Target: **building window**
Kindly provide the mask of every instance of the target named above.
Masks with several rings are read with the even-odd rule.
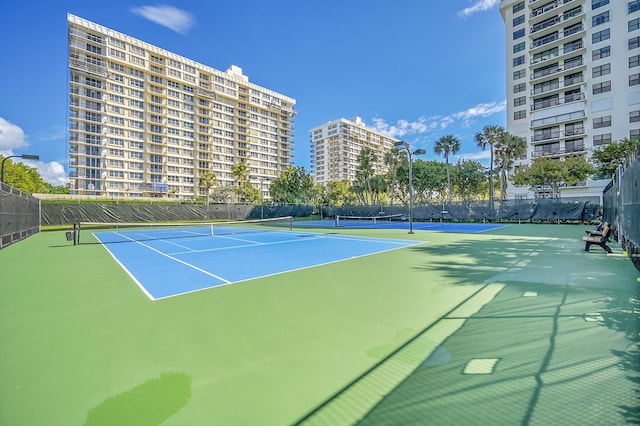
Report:
[[[610,55],[610,46],[607,46],[593,51],[592,54],[592,60],[596,60],[611,56]]]
[[[513,66],[515,67],[521,65],[525,63],[525,59],[524,55],[517,57],[513,59]]]
[[[605,117],[601,117],[595,118],[593,120],[593,127],[594,129],[606,127],[611,127],[611,116],[603,116]]]
[[[526,104],[526,98],[527,97],[523,96],[514,99],[514,107],[516,107],[521,106]]]
[[[629,76],[629,86],[639,85],[640,83],[640,74],[633,74]]]
[[[524,9],[525,5],[524,2],[520,2],[520,3],[515,4],[512,9],[512,11],[514,14]]]
[[[592,10],[596,10],[595,9],[605,5],[609,4],[609,0],[592,0]]]
[[[525,16],[523,15],[521,15],[513,19],[513,27],[515,27],[525,22]]]
[[[631,68],[636,67],[640,65],[640,55],[636,55],[629,58],[629,68]]]
[[[640,10],[640,0],[633,0],[635,1],[630,1],[628,4],[628,13],[632,13],[637,11]]]
[[[592,35],[592,43],[597,43],[606,40],[610,38],[610,29],[606,29],[600,31],[593,34]]]
[[[603,65],[595,67],[592,70],[592,77],[594,78],[609,74],[610,74],[611,70],[611,66],[610,63],[608,63]]]
[[[593,85],[593,93],[594,95],[611,91],[611,81],[605,81],[607,82],[598,83]]]
[[[629,131],[630,137],[630,138],[634,139],[640,139],[640,129],[633,129]]]
[[[514,54],[525,50],[526,49],[526,45],[524,41],[513,46],[513,52]]]
[[[640,18],[636,18],[628,22],[628,31],[631,32],[640,29]]]
[[[525,30],[524,28],[513,32],[513,40],[516,40],[525,36]]]
[[[518,93],[526,90],[526,83],[522,83],[514,85],[514,89],[513,91],[514,93]]]
[[[592,26],[594,27],[598,25],[604,24],[610,20],[610,16],[609,11],[606,11],[606,12],[596,15],[592,17]]]
[[[514,120],[526,119],[526,110],[521,110],[519,111],[515,111],[514,114]]]
[[[640,110],[636,111],[631,111],[629,114],[629,122],[631,123],[636,122],[640,122]]]
[[[612,137],[611,133],[607,133],[607,134],[598,135],[594,135],[593,140],[593,144],[594,146],[598,146],[606,143],[610,143],[612,141]]]
[[[527,77],[526,76],[526,70],[522,69],[523,70],[514,71],[513,76],[513,80],[516,80]]]
[[[629,39],[628,44],[628,49],[631,50],[640,47],[640,36],[636,37]]]

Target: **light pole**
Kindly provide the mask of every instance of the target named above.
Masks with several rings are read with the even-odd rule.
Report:
[[[264,207],[263,192],[262,192],[265,179],[263,177],[259,176],[252,176],[252,177],[260,182],[260,192],[261,212],[261,219],[264,219]],[[265,180],[268,182],[268,179]]]
[[[400,149],[404,149],[407,153],[409,164],[409,223],[410,227],[409,234],[413,234],[413,216],[412,212],[413,196],[412,168],[412,155],[422,155],[426,154],[426,150],[422,149],[416,149],[411,151],[409,143],[403,141],[399,141],[394,143],[394,147]]]
[[[23,154],[21,155],[16,155],[4,157],[1,164],[0,169],[0,182],[4,183],[4,181],[5,161],[10,158],[21,158],[27,160],[39,160],[39,155]]]

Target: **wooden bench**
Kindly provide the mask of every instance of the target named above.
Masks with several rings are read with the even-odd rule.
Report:
[[[601,236],[603,235],[603,231],[605,226],[609,227],[609,223],[608,222],[604,222],[603,221],[602,226],[595,227],[597,228],[592,230],[588,230],[584,231],[588,234],[588,236],[594,237],[592,236]]]
[[[602,231],[602,235],[593,235],[582,237],[586,244],[585,247],[585,251],[589,251],[591,245],[597,245],[604,249],[607,253],[611,253],[612,251],[610,247],[607,244],[612,232],[612,230],[608,223],[605,222]]]

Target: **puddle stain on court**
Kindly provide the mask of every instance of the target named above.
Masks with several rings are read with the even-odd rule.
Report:
[[[159,378],[149,380],[129,390],[110,397],[87,413],[87,420],[84,426],[111,425],[159,425],[168,419],[186,405],[191,397],[191,377],[183,373],[162,373]]]

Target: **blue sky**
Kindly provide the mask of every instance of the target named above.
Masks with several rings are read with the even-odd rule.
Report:
[[[504,25],[498,8],[500,0],[233,0],[190,0],[150,3],[145,0],[61,1],[4,2],[0,16],[0,36],[3,60],[0,69],[0,155],[38,154],[41,161],[27,163],[39,169],[44,180],[57,186],[66,183],[68,155],[67,134],[68,87],[67,50],[67,12],[223,71],[231,65],[239,66],[252,82],[296,99],[294,163],[310,171],[309,130],[329,121],[360,116],[367,126],[409,142],[413,147],[427,149],[426,160],[434,160],[433,143],[442,136],[452,134],[461,140],[461,150],[457,158],[478,159],[487,164],[488,152],[476,148],[474,134],[490,123],[505,126],[505,54]]]

